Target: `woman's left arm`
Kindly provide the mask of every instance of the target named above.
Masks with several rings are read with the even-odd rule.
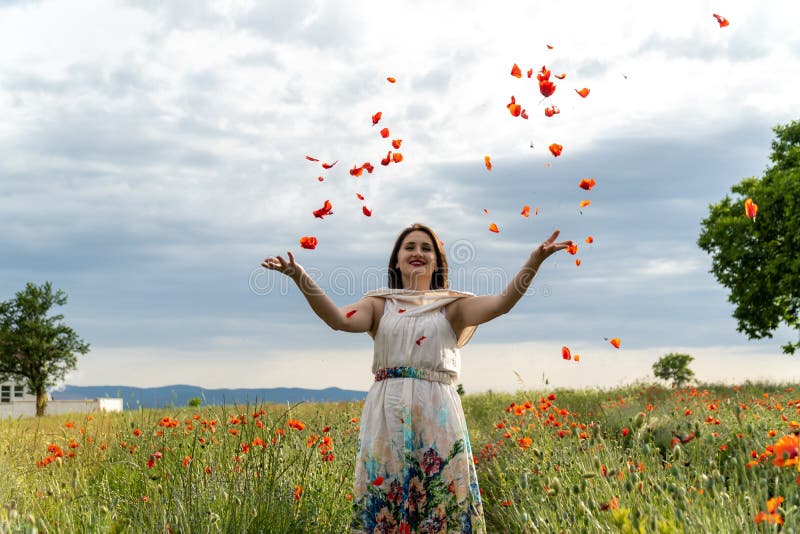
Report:
[[[456,331],[468,326],[476,326],[491,320],[510,311],[527,291],[540,266],[549,256],[558,251],[568,248],[572,243],[571,241],[555,242],[561,230],[556,230],[550,237],[539,245],[531,254],[526,262],[503,292],[498,295],[477,296],[458,299],[448,309],[448,315]]]

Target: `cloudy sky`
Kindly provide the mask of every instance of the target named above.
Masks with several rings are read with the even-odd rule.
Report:
[[[69,295],[66,319],[93,348],[67,380],[74,385],[118,384],[144,386],[185,383],[211,387],[369,387],[372,352],[370,336],[331,331],[311,312],[297,288],[258,267],[263,258],[290,250],[340,306],[356,301],[363,292],[385,285],[385,269],[394,238],[408,223],[423,222],[437,230],[450,259],[452,288],[482,294],[499,292],[541,240],[557,228],[580,245],[581,267],[565,252],[548,260],[526,297],[509,314],[482,326],[462,354],[466,390],[513,390],[521,385],[610,386],[652,377],[651,364],[667,351],[694,354],[693,370],[703,380],[800,379],[798,363],[778,348],[797,334],[782,328],[772,340],[750,341],[737,332],[726,290],[709,274],[710,258],[696,246],[702,218],[741,178],[761,175],[768,163],[773,126],[800,118],[800,5],[796,1],[562,2],[416,2],[88,1],[4,1],[0,7],[0,299],[9,299],[27,283],[50,281]],[[544,103],[534,80],[509,76],[514,62],[524,70],[545,66],[567,77]],[[403,163],[379,166],[390,144],[376,130],[384,126],[402,140]],[[528,110],[529,120],[512,117],[506,108],[512,94]],[[376,171],[356,179],[347,170],[368,160]],[[301,250],[297,240],[305,234],[319,238],[317,250]],[[319,220],[311,215],[329,198],[335,215]],[[562,344],[582,355],[580,364],[560,359]],[[576,187],[579,179],[592,176],[598,184],[589,194]],[[304,158],[307,154],[338,165],[328,171]],[[540,211],[526,220],[519,213],[525,203]],[[547,119],[542,110],[553,103],[562,113]],[[562,143],[563,155],[554,159],[546,147]],[[727,16],[731,26],[720,28],[711,13]],[[372,128],[371,115],[382,110],[381,126]],[[603,339],[621,337],[620,351]],[[485,154],[492,157],[493,171],[484,167]],[[584,100],[573,89],[591,88]],[[493,221],[501,233],[486,230]]]

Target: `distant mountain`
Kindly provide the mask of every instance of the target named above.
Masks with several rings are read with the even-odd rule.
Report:
[[[366,396],[366,391],[345,390],[333,387],[320,390],[297,388],[235,389],[207,389],[196,386],[184,385],[174,385],[151,388],[142,388],[123,386],[75,386],[67,385],[63,390],[51,392],[54,400],[66,400],[102,398],[123,398],[124,409],[175,407],[185,407],[192,398],[200,398],[203,405],[241,404],[278,403],[295,403],[303,401],[316,402],[333,402],[363,400]]]

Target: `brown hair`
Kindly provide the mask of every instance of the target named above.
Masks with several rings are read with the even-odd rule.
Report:
[[[449,289],[447,260],[441,243],[434,231],[427,226],[419,223],[415,223],[410,226],[402,230],[397,238],[389,261],[388,270],[388,287],[392,289],[403,289],[403,285],[402,276],[399,267],[396,266],[401,245],[406,236],[413,231],[421,231],[427,234],[431,238],[436,256],[437,267],[432,276],[431,280],[430,289]]]

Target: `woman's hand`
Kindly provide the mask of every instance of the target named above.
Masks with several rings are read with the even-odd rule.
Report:
[[[567,241],[555,242],[556,239],[560,233],[560,230],[556,230],[550,237],[543,242],[532,252],[531,257],[533,260],[539,264],[543,263],[548,257],[558,251],[567,249],[572,243],[572,241]]]
[[[297,281],[304,271],[301,265],[295,262],[293,254],[289,251],[287,251],[289,261],[284,260],[281,256],[267,258],[262,262],[261,266],[267,269],[275,270]]]

